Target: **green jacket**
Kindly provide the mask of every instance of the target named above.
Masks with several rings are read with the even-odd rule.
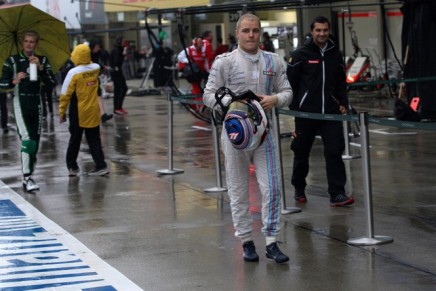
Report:
[[[40,92],[41,82],[52,87],[55,83],[53,73],[47,57],[37,55],[41,64],[43,65],[43,70],[38,72],[38,81],[30,81],[29,76],[29,61],[27,56],[22,52],[19,54],[10,56],[5,60],[0,81],[0,89],[3,90],[13,89],[16,96],[20,97],[22,106],[37,108],[36,106],[40,104]],[[18,72],[26,72],[27,75],[19,84],[15,85],[12,82]]]

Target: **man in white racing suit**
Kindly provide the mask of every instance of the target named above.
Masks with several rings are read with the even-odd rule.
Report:
[[[271,128],[271,122],[270,127],[265,139],[259,147],[253,150],[239,150],[234,148],[228,137],[224,126],[221,139],[222,146],[225,157],[226,177],[236,237],[240,238],[243,245],[244,260],[250,262],[259,260],[252,237],[252,219],[249,209],[249,173],[250,165],[254,164],[257,179],[262,195],[262,231],[266,238],[266,257],[274,260],[278,263],[286,262],[290,258],[281,252],[278,246],[277,237],[280,231],[281,201],[280,177],[275,138],[275,129]],[[276,107],[286,107],[292,102],[292,90],[287,78],[285,64],[277,54],[263,51],[259,49],[261,30],[260,21],[258,17],[252,14],[245,14],[240,17],[236,27],[236,35],[238,39],[238,49],[218,56],[214,61],[204,93],[203,99],[206,106],[213,108],[216,103],[215,93],[223,85],[238,95],[248,90],[254,92],[260,99],[260,104],[271,120],[271,108]]]

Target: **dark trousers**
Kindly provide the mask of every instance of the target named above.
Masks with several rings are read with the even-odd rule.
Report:
[[[43,109],[43,116],[46,117],[47,115],[47,109],[48,107],[48,111],[52,116],[53,114],[53,102],[52,98],[53,92],[53,87],[51,86],[43,85],[41,88],[41,94]]]
[[[291,148],[294,153],[293,173],[291,181],[296,190],[304,190],[306,186],[306,180],[309,170],[309,159],[310,153],[316,134],[320,133],[324,146],[324,155],[325,159],[329,194],[333,196],[340,194],[345,194],[346,173],[344,163],[342,159],[342,154],[345,148],[345,143],[343,133],[342,123],[337,121],[328,121],[299,118],[295,118],[295,127],[296,137],[292,140]]]
[[[111,78],[113,82],[114,88],[114,111],[117,110],[122,109],[124,99],[128,89],[124,76],[121,70],[117,71],[115,71],[111,72]]]
[[[77,159],[79,152],[83,133],[84,131],[89,147],[89,149],[97,170],[107,167],[107,166],[102,148],[100,136],[100,128],[99,126],[92,128],[84,128],[80,127],[76,124],[70,124],[69,129],[71,135],[68,146],[66,157],[66,161],[68,169],[78,169]]]
[[[8,128],[7,127],[8,117],[7,98],[7,94],[5,93],[0,93],[0,109],[1,123],[1,127],[4,129]]]

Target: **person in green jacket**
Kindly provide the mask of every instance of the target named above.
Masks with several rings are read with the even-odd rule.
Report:
[[[32,192],[39,190],[39,186],[33,181],[32,175],[35,169],[41,132],[42,114],[41,83],[51,86],[53,86],[55,82],[51,66],[46,56],[35,55],[35,52],[39,39],[38,33],[34,31],[29,31],[24,34],[22,49],[20,53],[9,57],[4,61],[0,83],[0,89],[13,89],[14,97],[13,99],[14,111],[17,127],[17,131],[21,140],[21,161],[23,177],[23,189],[28,192]],[[31,67],[36,66],[36,75],[34,79],[30,79]]]

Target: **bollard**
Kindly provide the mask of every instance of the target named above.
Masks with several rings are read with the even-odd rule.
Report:
[[[350,153],[349,140],[348,123],[347,121],[343,121],[343,130],[345,142],[345,152],[343,156],[342,154],[342,158],[343,160],[356,159],[361,157],[359,156],[351,156]],[[343,9],[341,10],[342,24],[342,37],[344,42],[343,42],[345,45],[345,19],[344,17],[345,13],[349,12],[348,9]],[[344,64],[346,67],[345,57],[346,59],[345,50],[345,46],[344,44],[343,49]]]
[[[161,169],[156,171],[157,173],[165,175],[169,175],[182,173],[185,171],[181,169],[173,169],[173,103],[171,99],[171,94],[168,94],[168,169]]]
[[[211,118],[212,124],[213,139],[214,147],[215,173],[216,171],[216,184],[217,186],[215,187],[204,189],[205,192],[220,192],[227,191],[227,188],[223,187],[222,184],[221,168],[220,157],[220,152],[219,143],[220,145],[218,134],[218,126],[215,122],[214,118]]]
[[[285,187],[284,178],[283,163],[281,147],[279,120],[279,114],[275,107],[272,110],[272,117],[273,127],[276,128],[275,139],[275,141],[277,145],[277,149],[276,153],[278,154],[279,159],[281,183],[282,206],[281,213],[284,214],[289,214],[301,212],[301,208],[295,207],[286,207]]]
[[[359,113],[359,118],[361,130],[361,139],[362,171],[363,179],[364,197],[365,211],[367,215],[367,236],[358,238],[349,239],[347,242],[352,245],[362,245],[367,246],[376,245],[393,242],[393,238],[386,236],[374,236],[373,215],[372,199],[371,178],[369,144],[368,117],[367,111],[363,113]]]
[[[342,155],[342,159],[345,160],[347,160],[361,158],[361,156],[357,155],[350,155],[350,144],[349,146],[350,141],[348,129],[348,123],[347,121],[343,121],[343,131],[345,143],[345,148],[344,155]]]

